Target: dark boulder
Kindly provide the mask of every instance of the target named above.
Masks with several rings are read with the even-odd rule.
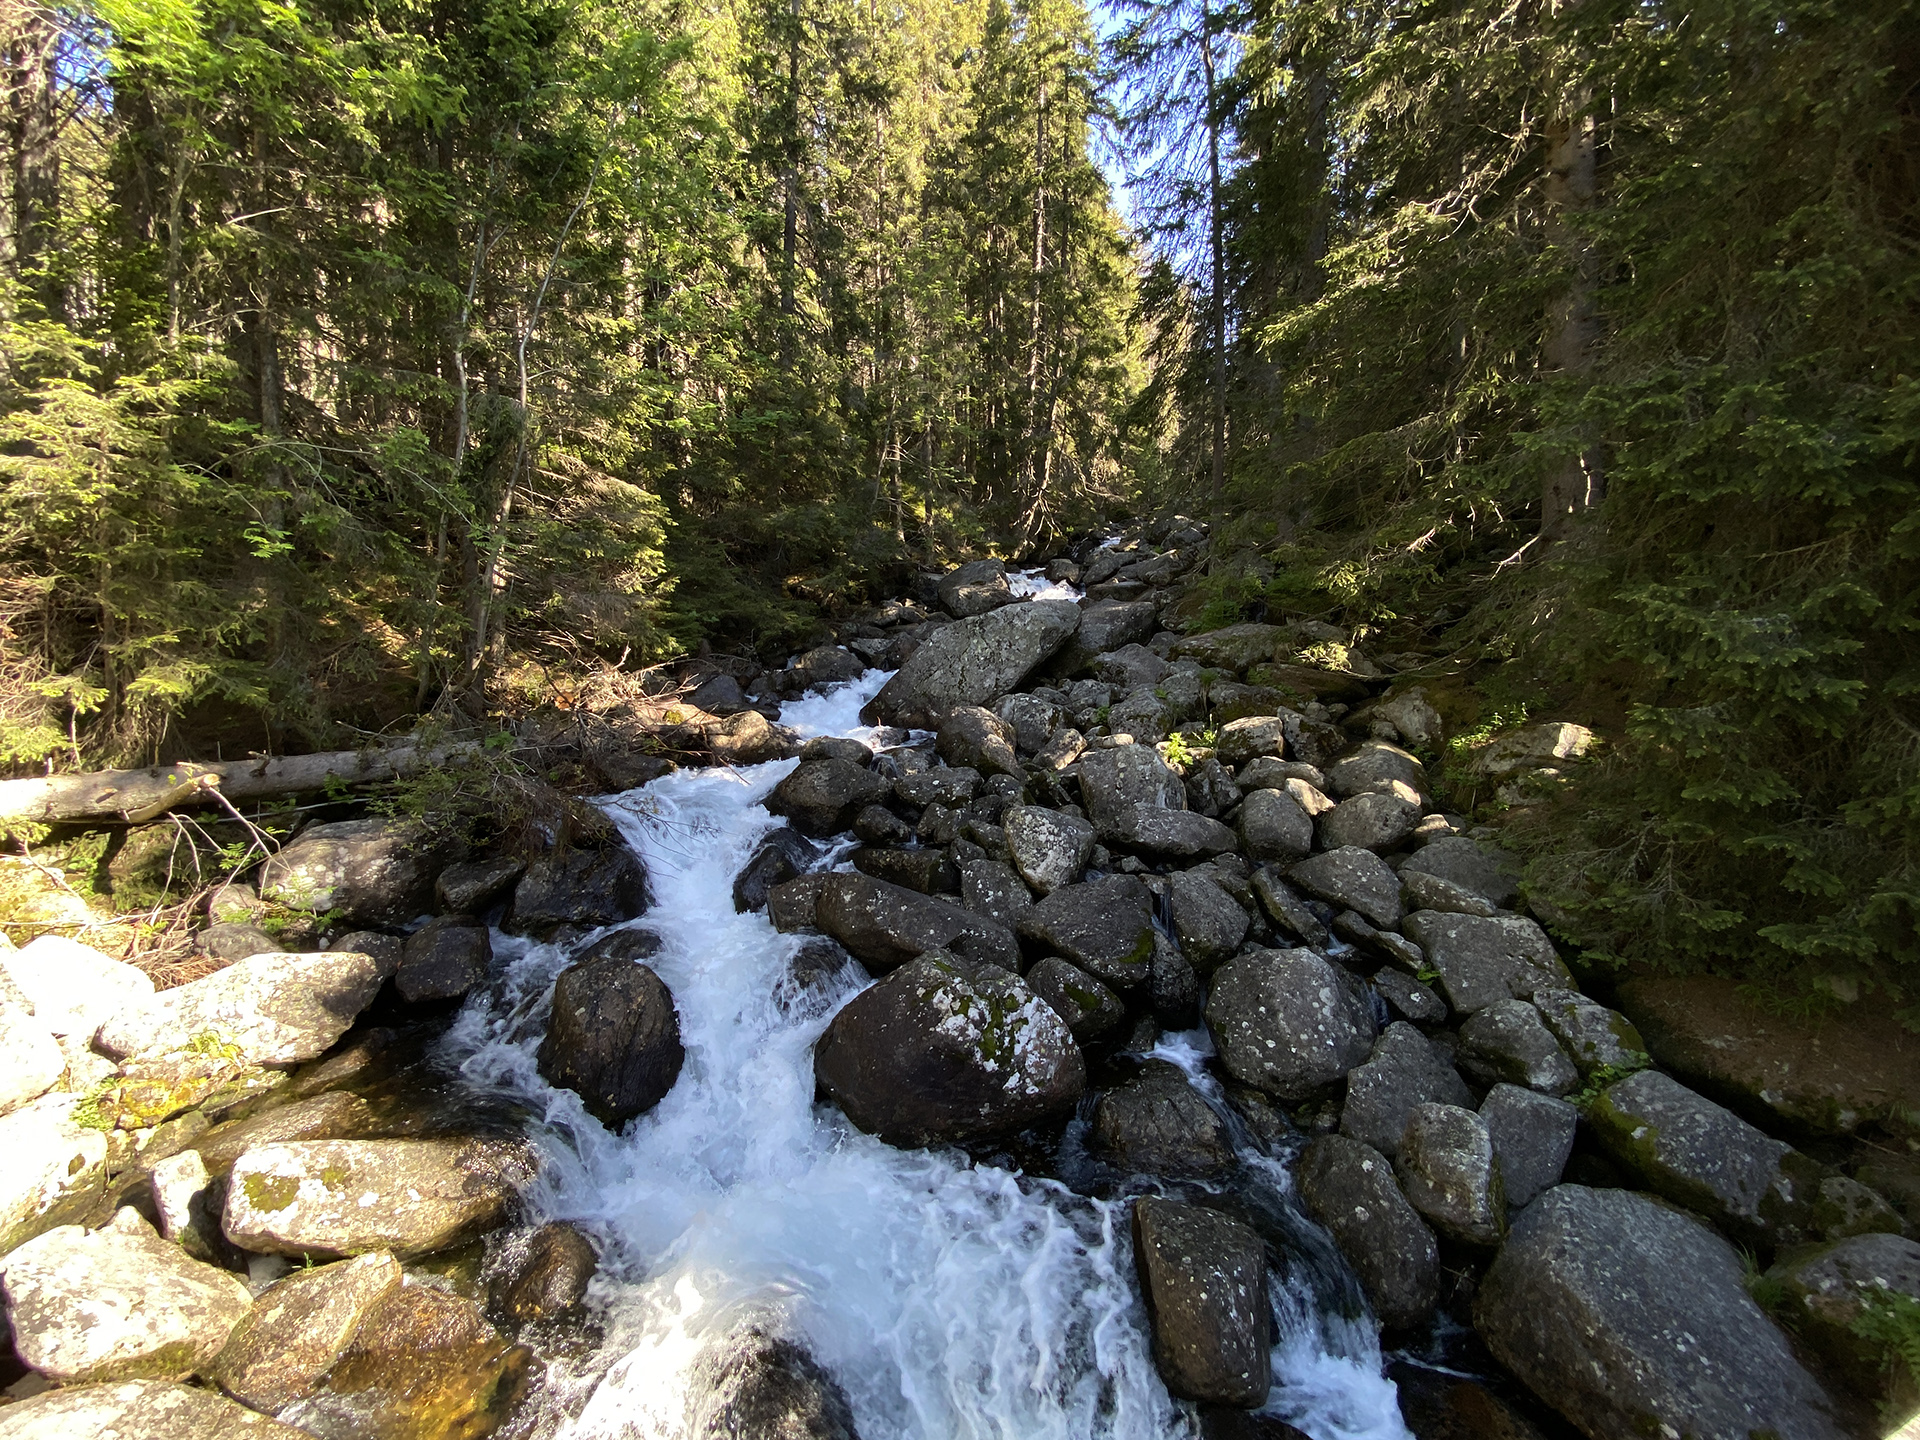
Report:
[[[1170,1392],[1182,1398],[1246,1408],[1259,1407],[1271,1389],[1271,1325],[1265,1247],[1259,1236],[1244,1224],[1209,1208],[1156,1198],[1143,1198],[1133,1203],[1132,1224],[1136,1263],[1152,1325],[1154,1360]]]
[[[577,1092],[591,1115],[614,1129],[655,1106],[672,1088],[685,1058],[672,994],[651,968],[624,960],[603,958],[572,965],[556,979],[548,1030],[536,1056],[540,1075],[551,1084]]]
[[[1149,1060],[1129,1083],[1101,1095],[1096,1105],[1092,1127],[1094,1144],[1115,1164],[1130,1171],[1172,1176],[1204,1176],[1218,1174],[1233,1166],[1235,1155],[1226,1124],[1176,1066],[1164,1061]]]
[[[802,1348],[755,1327],[734,1333],[701,1354],[689,1375],[687,1430],[690,1440],[849,1440],[858,1440],[850,1405],[842,1389]]]
[[[1390,1329],[1414,1327],[1425,1323],[1438,1299],[1440,1271],[1437,1244],[1431,1231],[1401,1191],[1389,1160],[1372,1147],[1344,1136],[1330,1135],[1314,1140],[1301,1155],[1296,1170],[1296,1185],[1310,1215],[1331,1234],[1350,1263],[1377,1317]]]
[[[1112,876],[1101,880],[1062,886],[1023,913],[1018,922],[1020,936],[1063,957],[1108,984],[1127,988],[1149,977],[1153,950],[1151,897],[1144,884],[1132,876]]]
[[[481,914],[487,906],[500,897],[525,871],[525,863],[510,856],[496,856],[485,859],[454,864],[441,871],[435,882],[435,896],[443,913]]]
[[[660,936],[651,930],[630,928],[615,931],[603,936],[581,949],[569,958],[575,963],[604,958],[611,958],[629,962],[648,959],[660,952],[663,943]]]
[[[877,975],[898,968],[931,949],[949,949],[962,957],[1016,971],[1019,967],[1018,945],[1011,931],[957,904],[861,874],[840,872],[825,877],[814,901],[813,920],[819,928],[837,940]]]
[[[393,983],[401,998],[411,1003],[457,1000],[487,980],[493,954],[489,932],[464,915],[435,920],[406,939]]]
[[[443,856],[426,826],[411,820],[367,819],[312,825],[303,830],[261,868],[260,895],[269,902],[311,914],[328,914],[351,925],[395,925],[411,920],[426,910],[431,902],[433,877]]]
[[[597,1255],[591,1242],[573,1225],[557,1222],[509,1237],[489,1262],[488,1305],[496,1317],[514,1324],[555,1319],[578,1309],[597,1267]]]
[[[981,559],[961,565],[940,580],[936,591],[941,606],[957,619],[969,619],[1013,602],[1005,565],[997,559]]]
[[[865,722],[934,730],[956,705],[985,705],[1018,686],[1026,676],[1063,646],[1080,626],[1080,611],[1072,601],[1037,600],[1003,608],[938,629],[912,654],[861,713]]]
[[[1252,951],[1233,959],[1215,974],[1205,1016],[1225,1070],[1240,1082],[1285,1100],[1305,1099],[1322,1086],[1332,1085],[1365,1060],[1376,1034],[1369,999],[1356,983],[1310,949]]]
[[[576,848],[550,852],[534,861],[516,887],[503,927],[510,933],[527,934],[547,940],[564,927],[582,931],[596,929],[640,916],[649,905],[646,870],[638,856],[623,846],[600,850]]]
[[[946,849],[935,847],[894,847],[869,845],[855,850],[849,858],[858,871],[866,875],[925,894],[959,893],[959,876]]]
[[[867,806],[887,799],[893,787],[886,777],[873,770],[841,759],[824,759],[804,762],[777,785],[765,803],[771,813],[787,817],[802,834],[820,838],[829,837],[850,829],[854,818]]]
[[[1030,987],[1055,1010],[1078,1042],[1083,1042],[1110,1031],[1125,1018],[1125,1007],[1118,997],[1104,984],[1058,956],[1047,956],[1036,962],[1024,976]]]
[[[978,706],[957,706],[939,726],[936,745],[937,753],[952,767],[971,768],[986,776],[1005,775],[1018,778],[1022,773],[1014,745],[1014,727],[992,712]]]

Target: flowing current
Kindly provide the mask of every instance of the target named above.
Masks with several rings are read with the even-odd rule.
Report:
[[[551,1365],[548,1394],[556,1434],[586,1440],[670,1440],[685,1434],[690,1368],[705,1347],[748,1323],[799,1342],[845,1389],[863,1440],[1154,1440],[1197,1433],[1193,1407],[1170,1398],[1152,1363],[1147,1317],[1133,1280],[1126,1200],[1100,1201],[948,1151],[900,1151],[852,1128],[832,1105],[815,1105],[811,1048],[833,1014],[867,982],[844,978],[812,991],[795,984],[789,965],[803,938],[778,934],[763,913],[735,913],[731,881],[775,820],[761,803],[795,761],[738,769],[687,769],[601,802],[649,867],[655,904],[637,925],[659,934],[663,947],[648,961],[674,993],[687,1060],[674,1088],[654,1110],[614,1135],[592,1120],[574,1094],[545,1085],[534,1069],[553,979],[568,961],[557,947],[495,934],[506,968],[503,986],[463,1012],[450,1038],[467,1079],[543,1113],[547,1163],[532,1202],[538,1220],[568,1220],[603,1237],[605,1254],[591,1295],[605,1332],[591,1359]],[[1370,1323],[1336,1313],[1301,1280],[1275,1275],[1275,1387],[1267,1408],[1319,1440],[1407,1440]],[[870,736],[856,716],[888,676],[871,673],[831,693],[789,703],[781,718],[804,735]],[[1191,1042],[1172,1040],[1159,1051],[1210,1086]],[[1265,1157],[1249,1157],[1283,1191],[1285,1171]]]

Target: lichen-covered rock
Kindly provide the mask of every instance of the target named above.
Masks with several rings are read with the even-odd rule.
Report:
[[[563,1222],[554,1222],[510,1237],[489,1264],[488,1302],[493,1313],[515,1323],[555,1319],[579,1309],[599,1262],[594,1246],[580,1230]]]
[[[1323,1136],[1306,1147],[1296,1167],[1296,1182],[1309,1214],[1330,1232],[1351,1265],[1377,1317],[1389,1329],[1416,1327],[1426,1321],[1439,1297],[1439,1258],[1433,1234],[1400,1189],[1388,1159],[1370,1146],[1345,1136]]]
[[[242,1155],[232,1168],[223,1217],[223,1231],[231,1242],[250,1252],[304,1257],[340,1257],[388,1249],[403,1258],[435,1252],[500,1222],[531,1170],[525,1148],[490,1141],[385,1139],[282,1142],[256,1146]]]
[[[1569,988],[1572,979],[1544,931],[1533,920],[1510,916],[1487,918],[1422,910],[1405,918],[1403,932],[1422,947],[1451,1006],[1466,1015],[1503,1000],[1530,998],[1537,990]]]
[[[1043,807],[1018,805],[1009,808],[1002,818],[1015,868],[1030,887],[1044,896],[1078,880],[1084,871],[1094,843],[1094,828],[1085,820]]]
[[[1415,1107],[1432,1101],[1463,1107],[1471,1106],[1471,1095],[1447,1058],[1416,1029],[1406,1022],[1393,1022],[1380,1035],[1365,1062],[1348,1075],[1347,1094],[1341,1113],[1341,1132],[1392,1159],[1398,1155],[1407,1121]]]
[[[459,999],[487,980],[493,956],[490,935],[485,927],[463,922],[465,917],[449,917],[432,922],[407,938],[394,979],[396,992],[410,1004]]]
[[[81,1437],[97,1437],[101,1440],[311,1440],[308,1433],[247,1409],[212,1392],[182,1384],[152,1380],[130,1380],[117,1383],[71,1387],[43,1392],[0,1409],[0,1435],[7,1440],[77,1440]]]
[[[1446,1005],[1429,986],[1398,970],[1382,969],[1374,974],[1372,982],[1375,989],[1393,1010],[1407,1020],[1422,1024],[1436,1023],[1444,1020],[1449,1013]]]
[[[895,847],[868,845],[857,849],[848,857],[857,870],[876,879],[927,895],[959,893],[959,875],[946,849],[934,846]]]
[[[1198,971],[1209,972],[1237,953],[1251,926],[1251,917],[1218,883],[1204,874],[1186,870],[1169,875],[1166,880],[1170,925],[1184,955]]]
[[[1059,706],[1032,694],[1017,692],[1002,697],[993,704],[993,713],[1010,727],[1017,752],[1032,756],[1043,750],[1067,722],[1066,714]]]
[[[851,1408],[843,1390],[812,1357],[794,1343],[751,1326],[707,1347],[695,1362],[689,1377],[687,1427],[688,1440],[738,1440],[742,1437],[764,1437],[768,1440],[857,1440]]]
[[[1417,793],[1424,793],[1428,787],[1424,767],[1417,758],[1399,746],[1383,740],[1373,739],[1364,742],[1351,754],[1341,759],[1326,771],[1328,790],[1338,797],[1349,798],[1363,794],[1387,792],[1393,785],[1403,785]]]
[[[1329,849],[1352,847],[1378,852],[1394,849],[1405,841],[1422,815],[1422,807],[1417,800],[1401,794],[1385,792],[1366,792],[1342,801],[1318,817],[1318,833],[1321,845]]]
[[[1346,847],[1317,854],[1289,868],[1286,878],[1310,894],[1346,909],[1354,910],[1375,925],[1391,929],[1400,923],[1400,879],[1378,855],[1357,847]]]
[[[1494,1084],[1478,1109],[1491,1137],[1509,1207],[1522,1208],[1537,1195],[1559,1183],[1572,1149],[1579,1119],[1578,1108],[1566,1101],[1510,1084]]]
[[[940,605],[956,618],[964,619],[979,615],[1013,602],[1004,563],[995,559],[982,559],[962,564],[940,580],[937,590]]]
[[[1312,819],[1291,794],[1279,789],[1257,788],[1247,794],[1241,804],[1236,823],[1247,854],[1255,860],[1290,862],[1298,860],[1310,853],[1313,847],[1314,828]]]
[[[194,1139],[193,1145],[214,1178],[226,1175],[240,1155],[254,1146],[283,1141],[350,1138],[364,1133],[374,1125],[374,1111],[363,1098],[344,1091],[325,1091],[212,1127]]]
[[[1472,1015],[1460,1029],[1457,1056],[1460,1067],[1483,1084],[1509,1083],[1552,1096],[1564,1095],[1579,1087],[1580,1075],[1532,1004],[1518,1000],[1500,1000]]]
[[[1484,896],[1446,879],[1407,866],[1401,867],[1402,907],[1409,913],[1422,910],[1472,915],[1489,919],[1498,913],[1497,907]]]
[[[352,925],[398,925],[424,912],[431,904],[433,880],[441,858],[433,835],[419,821],[373,818],[308,826],[262,867],[259,890],[265,901],[314,915],[330,913]]]
[[[946,949],[968,959],[1016,971],[1019,963],[1018,943],[1009,930],[959,905],[855,872],[827,875],[816,892],[813,921],[877,975],[895,969],[929,950]]]
[[[82,1126],[79,1115],[84,1097],[57,1093],[44,1096],[0,1118],[0,1154],[6,1157],[0,1168],[0,1254],[25,1240],[47,1224],[43,1218],[61,1198],[85,1191],[97,1192],[104,1179],[109,1149],[107,1136],[97,1123]]]
[[[1132,876],[1112,876],[1101,880],[1064,886],[1035,905],[1018,920],[1019,935],[1058,954],[1108,984],[1127,988],[1149,977],[1153,948],[1151,898],[1144,884]]]
[[[1396,1165],[1407,1200],[1444,1236],[1463,1244],[1481,1247],[1497,1246],[1506,1235],[1506,1206],[1503,1183],[1488,1127],[1475,1112],[1456,1105],[1429,1103],[1414,1107],[1403,1133]]]
[[[1149,640],[1159,627],[1157,606],[1152,601],[1093,600],[1082,608],[1079,630],[1055,656],[1047,667],[1050,673],[1064,676],[1080,674],[1104,655]]]
[[[1244,622],[1184,637],[1179,643],[1178,653],[1198,660],[1206,665],[1239,671],[1272,659],[1286,636],[1282,627],[1258,622]]]
[[[1365,1060],[1375,1034],[1371,1008],[1363,991],[1331,964],[1308,949],[1255,951],[1238,957],[1216,971],[1205,1015],[1223,1066],[1238,1081],[1281,1099],[1304,1099],[1320,1087],[1334,1083]]]
[[[1662,1073],[1646,1069],[1611,1085],[1587,1109],[1587,1120],[1608,1154],[1652,1191],[1707,1216],[1740,1242],[1768,1246],[1792,1244],[1810,1238],[1813,1208],[1825,1170],[1815,1162]]]
[[[1149,857],[1176,859],[1219,855],[1235,851],[1240,843],[1234,831],[1221,822],[1191,811],[1137,806],[1121,816],[1107,832],[1105,838],[1115,847]]]
[[[1577,991],[1564,988],[1536,989],[1531,1002],[1583,1077],[1602,1069],[1633,1069],[1647,1064],[1645,1043],[1636,1029],[1624,1015],[1601,1005]]]
[[[814,1065],[817,1084],[858,1127],[901,1147],[963,1142],[1016,1131],[1068,1114],[1086,1087],[1085,1063],[1059,1015],[1015,974],[950,955],[924,955],[861,993],[839,1012],[815,1047]]]
[[[230,1049],[234,1058],[255,1065],[286,1065],[315,1058],[333,1044],[372,1000],[389,972],[376,958],[357,952],[259,954],[185,985],[155,995],[139,1008],[124,1010],[103,1025],[96,1040],[101,1049],[117,1057],[187,1050],[213,1041]]]
[[[1033,964],[1024,977],[1031,988],[1055,1010],[1077,1041],[1084,1042],[1112,1030],[1125,1018],[1125,1005],[1106,985],[1058,956],[1046,956]]]
[[[262,1292],[205,1373],[228,1395],[255,1409],[274,1415],[313,1393],[347,1347],[368,1311],[402,1283],[401,1266],[389,1252],[371,1252],[349,1260],[291,1273]]]
[[[677,1012],[671,993],[652,968],[608,956],[572,965],[556,978],[548,1025],[536,1059],[540,1075],[551,1084],[574,1091],[594,1118],[614,1130],[659,1103],[672,1088],[684,1060]]]
[[[1101,1094],[1095,1109],[1092,1128],[1094,1145],[1116,1165],[1130,1171],[1173,1176],[1204,1176],[1222,1173],[1234,1164],[1234,1150],[1226,1124],[1175,1065],[1150,1059],[1129,1083]]]
[[[901,776],[893,781],[894,794],[904,803],[916,807],[939,805],[954,808],[965,806],[973,800],[982,787],[982,775],[970,767],[937,767]]]
[[[1102,839],[1117,836],[1139,808],[1185,811],[1185,787],[1179,776],[1170,769],[1150,745],[1121,745],[1087,752],[1078,763],[1080,787],[1089,819]]]
[[[1146,1198],[1134,1202],[1132,1217],[1135,1257],[1152,1325],[1154,1358],[1164,1381],[1174,1396],[1249,1409],[1263,1404],[1271,1388],[1271,1328],[1265,1247],[1257,1234],[1242,1223],[1211,1209],[1164,1199]]]
[[[1597,741],[1594,732],[1583,726],[1565,722],[1548,722],[1510,730],[1473,752],[1469,762],[1470,773],[1491,778],[1499,778],[1565,761],[1582,759],[1590,753]]]
[[[937,753],[951,766],[973,768],[984,776],[1005,775],[1018,779],[1022,773],[1015,749],[1013,727],[993,712],[980,706],[955,706],[940,724],[936,744]]]
[[[1706,1226],[1639,1193],[1560,1185],[1529,1205],[1482,1281],[1474,1301],[1474,1324],[1496,1358],[1593,1440],[1645,1440],[1648,1436],[1775,1437],[1779,1440],[1840,1440],[1828,1399],[1746,1291],[1741,1256]]]
[[[1841,1175],[1830,1175],[1820,1181],[1811,1217],[1815,1230],[1825,1239],[1832,1240],[1877,1233],[1902,1234],[1906,1227],[1898,1211],[1880,1194],[1856,1179]]]
[[[1325,948],[1331,939],[1327,927],[1301,896],[1282,879],[1278,870],[1273,865],[1263,865],[1254,870],[1250,878],[1250,887],[1261,909],[1271,921],[1310,947]]]
[[[1081,626],[1081,612],[1071,600],[1037,600],[1005,607],[943,627],[927,638],[860,713],[865,723],[934,730],[956,705],[987,705],[998,696],[1014,689],[1035,669],[1062,648]]]
[[[548,940],[563,930],[585,932],[638,917],[648,906],[647,872],[639,857],[622,845],[603,849],[572,848],[562,851],[551,851],[532,862],[516,887],[503,928],[512,933]]]
[[[1009,863],[988,859],[976,859],[961,862],[958,867],[962,901],[966,908],[983,918],[1012,930],[1016,927],[1020,916],[1033,905],[1033,896],[1027,885]]]
[[[1431,875],[1485,899],[1494,907],[1510,907],[1518,898],[1516,866],[1511,856],[1499,851],[1490,851],[1467,837],[1448,835],[1423,845],[1407,862],[1402,871]]]
[[[252,1303],[245,1285],[226,1272],[193,1259],[161,1238],[131,1210],[123,1210],[109,1226],[92,1232],[75,1225],[56,1227],[0,1258],[0,1280],[17,1352],[28,1366],[58,1383],[186,1377],[215,1356]]]
[[[1896,1304],[1920,1305],[1920,1245],[1899,1235],[1875,1233],[1791,1251],[1768,1272],[1796,1332],[1827,1358],[1854,1388],[1869,1394],[1881,1389],[1889,1373],[1889,1361],[1897,1361],[1884,1338],[1862,1333],[1869,1316],[1890,1313]]]

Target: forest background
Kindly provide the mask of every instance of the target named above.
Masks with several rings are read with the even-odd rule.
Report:
[[[0,0],[0,752],[14,771],[331,747],[554,701],[579,674],[701,651],[784,653],[833,612],[897,592],[916,570],[977,553],[1038,554],[1098,525],[1181,507],[1214,523],[1192,625],[1311,616],[1437,654],[1429,680],[1467,696],[1480,728],[1529,714],[1591,721],[1612,743],[1562,796],[1525,812],[1534,892],[1592,956],[1722,969],[1799,1004],[1874,987],[1906,1004],[1920,950],[1920,653],[1915,606],[1920,499],[1920,18],[1901,0],[1124,0],[1097,30],[1081,0]],[[1122,214],[1106,175],[1130,175]]]

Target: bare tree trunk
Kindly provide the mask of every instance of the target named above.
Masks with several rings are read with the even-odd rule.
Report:
[[[1222,515],[1226,453],[1226,399],[1227,377],[1225,270],[1221,185],[1220,134],[1211,0],[1203,0],[1201,49],[1205,80],[1206,125],[1208,145],[1208,184],[1211,309],[1210,326],[1213,349],[1211,463],[1209,493],[1210,531],[1210,567],[1217,552]]]
[[[1034,123],[1036,184],[1034,202],[1029,300],[1028,350],[1025,380],[1024,452],[1030,513],[1040,505],[1044,465],[1038,449],[1041,443],[1039,414],[1042,299],[1045,258],[1047,185],[1046,122],[1047,85],[1044,74],[1037,77]]]
[[[55,248],[60,179],[56,79],[59,36],[46,9],[7,0],[1,17],[4,75],[6,144],[9,169],[5,237],[10,275],[25,282],[48,315],[57,319],[64,316],[64,298],[56,282],[35,272]]]
[[[1598,262],[1575,219],[1594,204],[1597,194],[1598,129],[1589,92],[1579,91],[1568,97],[1568,114],[1555,118],[1548,127],[1544,189],[1548,243],[1571,259],[1571,281],[1550,309],[1548,334],[1543,348],[1543,371],[1568,376],[1585,376],[1593,366],[1599,328],[1594,296]],[[1568,537],[1605,495],[1604,458],[1599,444],[1590,443],[1554,463],[1543,479],[1540,537],[1550,544]]]

